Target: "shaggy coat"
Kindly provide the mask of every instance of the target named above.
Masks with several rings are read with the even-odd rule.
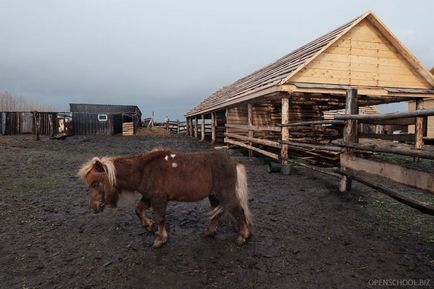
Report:
[[[123,191],[138,192],[143,196],[136,208],[136,213],[142,222],[149,230],[153,223],[146,217],[145,210],[151,206],[156,214],[156,220],[158,224],[158,233],[154,246],[159,247],[167,241],[167,233],[165,227],[165,209],[168,201],[195,202],[208,197],[212,207],[210,224],[205,232],[205,236],[213,236],[216,232],[220,216],[225,212],[231,213],[240,225],[240,232],[237,242],[243,244],[249,236],[249,228],[252,222],[248,204],[247,179],[244,166],[230,158],[226,153],[217,151],[209,152],[182,153],[165,149],[159,149],[139,155],[107,158],[94,158],[83,165],[78,174],[88,183],[90,196],[89,205],[97,212],[103,210],[106,203],[116,208],[119,194]]]

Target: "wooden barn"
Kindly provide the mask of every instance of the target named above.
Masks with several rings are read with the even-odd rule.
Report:
[[[72,126],[75,135],[111,135],[118,134],[131,135],[135,133],[141,124],[141,119],[142,115],[138,106],[132,105],[117,105],[95,104],[70,104],[70,110],[72,114]]]
[[[340,191],[350,190],[352,177],[361,179],[350,172],[355,171],[373,173],[413,187],[434,193],[434,174],[411,170],[384,162],[365,159],[361,151],[395,153],[401,155],[434,159],[434,154],[423,150],[424,124],[428,116],[434,115],[434,110],[421,110],[422,100],[434,97],[434,78],[430,73],[373,13],[370,11],[291,52],[272,63],[216,91],[186,114],[189,135],[249,150],[249,154],[255,152],[276,160],[281,163],[282,170],[289,171],[294,158],[300,159],[319,158],[336,162],[340,167]],[[404,125],[416,125],[415,132],[403,136],[413,139],[416,148],[392,148],[391,144],[381,147],[366,146],[359,142],[359,138],[366,137],[360,129],[360,123]],[[395,102],[414,102],[417,109],[411,113],[359,115],[359,108]],[[331,120],[327,111],[345,109],[345,115],[336,115]],[[389,135],[388,140],[398,141],[403,135]],[[384,136],[372,134],[368,137],[377,137],[384,140]]]

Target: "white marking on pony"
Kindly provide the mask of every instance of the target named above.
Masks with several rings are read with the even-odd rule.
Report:
[[[176,155],[177,154],[172,154],[170,155],[172,159],[174,159]]]
[[[168,161],[169,156],[167,154],[165,157],[166,162],[167,161]]]
[[[172,162],[172,167],[174,168],[178,167],[178,164],[174,162],[173,164]]]

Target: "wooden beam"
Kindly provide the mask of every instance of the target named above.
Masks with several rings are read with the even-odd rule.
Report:
[[[347,119],[349,120],[345,120],[345,124],[343,134],[343,141],[345,145],[359,142],[358,141],[358,125],[357,121],[352,119]],[[353,89],[347,89],[346,100],[345,114],[350,115],[357,115],[359,111],[358,107],[358,103],[357,90]],[[340,181],[339,188],[340,192],[348,192],[351,188],[351,184],[352,184],[351,180],[347,175],[343,175]],[[352,155],[351,149],[345,148],[345,154]],[[346,169],[342,167],[342,162],[341,164],[341,169],[344,170]]]
[[[394,141],[392,140],[400,141],[404,141],[413,142],[415,138],[414,134],[361,134],[360,133],[359,138],[371,138],[376,139],[389,140]]]
[[[289,124],[289,100],[288,96],[286,96],[281,98],[281,123],[282,127],[281,132],[281,138],[282,142],[288,141],[289,139],[289,128],[285,125]],[[280,154],[282,161],[282,165],[288,165],[288,161],[287,161],[289,156],[288,154],[289,150],[287,144],[283,144],[281,148],[281,154]]]
[[[416,117],[433,116],[434,114],[434,109],[425,109],[423,110],[417,110],[409,112],[402,112],[394,113],[380,114],[360,115],[356,114],[346,115],[337,115],[336,114],[335,119],[340,120],[358,120],[362,122],[366,121],[381,120],[396,119],[403,118]]]
[[[353,119],[347,119],[345,122],[344,133],[343,137],[344,143],[357,143],[358,141],[358,130],[357,121]],[[357,90],[353,89],[349,89],[348,91],[347,89],[347,94],[345,112],[346,115],[357,115],[359,111],[358,107],[358,103]],[[337,119],[337,115],[334,117]]]
[[[299,147],[311,149],[321,150],[328,151],[341,152],[343,149],[337,146],[320,145],[304,143],[288,141],[281,140],[280,143],[288,145],[294,147]]]
[[[266,151],[249,145],[242,142],[232,140],[228,138],[225,138],[224,141],[226,143],[235,145],[243,147],[257,152],[268,157],[278,160],[279,158],[279,156],[277,154]]]
[[[268,131],[281,132],[281,128],[276,126],[260,126],[254,125],[250,126],[246,125],[242,125],[226,124],[226,128],[234,128],[243,130],[262,131]]]
[[[371,160],[361,158],[344,153],[340,155],[341,161],[341,168],[346,169],[365,172],[371,174],[387,178],[399,183],[423,190],[434,194],[434,174],[429,172],[412,169],[393,164]]]
[[[225,133],[225,136],[241,140],[248,141],[252,143],[255,143],[264,145],[277,148],[281,148],[281,144],[278,142],[258,138],[250,137],[239,135],[232,133]]]
[[[415,131],[415,147],[416,149],[420,149],[423,147],[423,143],[424,127],[423,128],[424,121],[424,117],[418,117],[416,118]],[[417,99],[416,102],[416,110],[422,110],[423,108],[423,103],[424,103],[422,99]]]
[[[249,103],[247,105],[247,114],[248,112],[247,119],[247,125],[250,127],[254,126],[253,125],[253,112],[252,105],[253,104]],[[254,134],[253,130],[249,129],[248,134],[249,138],[253,138]],[[253,151],[251,150],[249,150],[249,157],[253,157]],[[252,143],[249,144],[252,145]]]
[[[201,116],[201,141],[204,141],[205,139],[205,117],[203,113]]]
[[[194,136],[196,139],[198,136],[198,118],[196,115],[195,119],[195,123]]]
[[[216,141],[216,124],[217,126],[216,121],[217,121],[216,118],[216,112],[212,112],[211,115],[211,130],[212,128],[211,135],[211,142],[214,144]]]
[[[278,124],[278,126],[283,127],[301,126],[314,125],[330,124],[343,125],[345,122],[342,120],[320,120],[318,121],[307,121],[297,122],[285,124]]]
[[[352,179],[370,187],[375,189],[380,192],[385,194],[398,201],[413,208],[418,210],[423,213],[427,214],[434,215],[434,206],[427,202],[422,202],[413,198],[404,195],[379,184],[375,184],[365,178],[358,176],[358,175],[348,171],[343,172],[337,172],[352,178]]]
[[[383,147],[379,147],[375,145],[364,145],[355,143],[351,144],[347,144],[333,143],[337,146],[344,148],[350,148],[363,151],[378,152],[390,153],[409,156],[416,157],[418,157],[428,159],[434,159],[434,152],[430,151],[427,151],[401,148]]]

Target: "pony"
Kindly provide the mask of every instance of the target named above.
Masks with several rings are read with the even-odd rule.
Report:
[[[156,149],[141,154],[113,157],[93,158],[82,165],[78,174],[88,184],[89,200],[89,207],[96,213],[103,211],[106,205],[116,208],[119,199],[119,195],[123,192],[139,192],[142,197],[136,207],[135,212],[143,226],[151,233],[153,222],[145,214],[147,209],[152,208],[158,228],[153,247],[159,248],[167,242],[168,236],[165,224],[166,207],[169,201],[194,202],[208,198],[211,206],[210,217],[210,222],[203,235],[207,237],[212,237],[216,234],[221,216],[226,212],[233,216],[239,226],[239,232],[236,241],[238,245],[244,244],[249,237],[252,224],[252,218],[248,204],[248,191],[247,178],[245,166],[229,157],[226,153],[220,151],[187,153],[174,151],[169,149]]]

